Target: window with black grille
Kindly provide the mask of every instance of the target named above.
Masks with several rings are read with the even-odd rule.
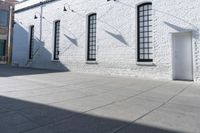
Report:
[[[87,58],[87,60],[90,61],[96,61],[96,25],[97,21],[96,23],[97,17],[96,19],[97,15],[95,14],[91,14],[90,16],[89,14],[88,21],[88,50],[87,55],[88,53]]]
[[[30,29],[30,39],[29,46],[30,44],[29,51],[29,59],[33,59],[34,47],[34,26],[31,26]]]
[[[56,21],[55,24],[54,38],[54,60],[59,60],[59,48],[60,34],[60,21]]]
[[[138,6],[138,61],[141,62],[152,62],[153,60],[153,54],[152,37],[152,3],[145,3]]]

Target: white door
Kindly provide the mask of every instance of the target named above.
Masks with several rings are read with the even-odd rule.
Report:
[[[192,37],[191,33],[175,33],[177,34],[173,34],[173,78],[176,80],[193,80],[193,69],[192,47]]]

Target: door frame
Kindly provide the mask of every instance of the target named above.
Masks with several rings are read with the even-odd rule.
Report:
[[[175,42],[175,35],[182,34],[190,34],[191,40],[191,60],[192,64],[191,62],[192,67],[191,65],[192,71],[192,80],[181,80],[184,81],[194,81],[194,55],[193,50],[194,52],[193,47],[193,32],[191,31],[188,31],[184,32],[175,32],[171,33],[171,45],[172,43],[171,48],[171,52],[172,52],[171,56],[172,68],[172,73],[171,77],[172,75],[172,80],[180,80],[178,79],[173,78],[175,77],[175,61],[176,61],[174,57],[175,56],[174,54],[175,50],[174,52]]]
[[[7,61],[6,57],[7,59],[7,40],[4,39],[0,39],[1,40],[2,40],[4,48],[3,46],[3,53],[2,54],[4,55],[0,56],[0,63],[6,63]]]
[[[3,41],[3,46],[4,44],[3,51],[3,56],[6,56],[6,49],[7,41],[3,39],[0,39],[1,40]]]

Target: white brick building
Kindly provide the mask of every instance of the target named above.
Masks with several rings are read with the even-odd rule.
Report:
[[[30,67],[65,70],[80,72],[120,75],[172,80],[176,79],[200,81],[200,39],[199,35],[200,21],[200,1],[198,0],[143,0],[78,0],[48,0],[41,2],[38,0],[29,0],[16,5],[14,36],[13,59],[13,64],[26,67]]]

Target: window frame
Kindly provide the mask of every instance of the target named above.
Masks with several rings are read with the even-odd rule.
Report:
[[[6,18],[6,24],[4,25],[0,23],[0,27],[8,27],[9,23],[9,11],[1,9],[0,8],[0,12],[2,12],[6,13],[7,17]]]
[[[141,29],[140,22],[140,20],[142,17],[143,21],[141,21],[141,22],[145,23],[143,22],[148,22],[147,26],[142,26],[142,28],[148,27],[146,28],[148,29],[154,27],[148,23],[149,19],[148,21],[149,17],[150,16],[151,16],[151,20],[150,20],[152,23],[153,19],[152,20],[153,13],[149,14],[149,8],[147,8],[147,10],[142,9],[143,14],[141,17],[140,13],[140,8],[146,5],[151,5],[151,8],[152,6],[152,2],[148,2],[144,3],[137,5],[137,62],[149,62],[149,63],[153,62],[153,45],[153,41],[151,42],[150,43],[149,38],[154,38],[152,34],[151,37],[149,35],[149,31],[150,32],[153,34],[152,31],[149,30],[145,31],[144,28],[142,32],[141,32],[140,27]],[[142,38],[147,38],[148,40],[147,42],[143,40],[143,48],[142,49],[141,47],[141,37],[140,33],[144,33],[142,34],[147,33],[148,35],[149,36],[145,37],[143,36]],[[149,43],[150,45],[151,43],[152,47],[151,48],[152,52],[149,51],[150,49]],[[145,54],[148,54],[148,59],[145,59]],[[147,15],[144,15],[145,10],[146,11],[148,11]],[[149,49],[148,50],[148,53],[144,52],[145,49]],[[144,44],[147,43],[148,45],[148,47],[145,47]],[[140,56],[140,55],[143,54],[143,58],[142,60]],[[147,21],[146,19],[145,21],[144,18],[144,17],[148,17]],[[149,57],[150,53],[152,56],[152,58]],[[141,48],[143,51],[143,53],[141,52]],[[151,9],[152,12],[152,8]]]
[[[88,21],[87,26],[87,61],[91,61],[94,62],[96,61],[96,57],[97,53],[96,55],[97,50],[97,48],[96,44],[97,46],[96,42],[97,44],[96,38],[97,40],[96,36],[97,30],[97,13],[92,13],[88,15],[87,18],[87,23]],[[94,27],[92,28],[91,29],[91,25],[95,25],[95,29]],[[91,17],[92,17],[95,16],[95,19],[91,19]],[[91,50],[91,43],[93,43],[92,47],[93,47]],[[90,21],[95,21],[95,24],[94,22],[90,23],[92,22]],[[91,56],[94,56],[94,58],[91,58]],[[92,32],[92,37],[91,35]]]
[[[54,41],[53,46],[53,60],[55,61],[59,61],[59,57],[60,51],[59,52],[60,40],[60,20],[56,20],[55,22],[54,20],[54,39],[53,43]],[[59,27],[58,27],[56,26],[58,26],[57,23],[59,23]],[[59,32],[58,29],[58,28],[59,28]],[[58,43],[57,41],[58,38]],[[59,50],[56,50],[57,49]]]
[[[3,39],[0,39],[1,43],[2,41],[3,47],[3,54],[2,52],[3,55],[2,56],[0,54],[0,58],[1,57],[3,56],[4,58],[6,55],[6,45],[7,41]]]
[[[29,58],[30,60],[33,59],[33,58],[34,54],[33,56],[34,50],[34,37],[35,29],[34,25],[32,25],[30,26],[29,39]]]

